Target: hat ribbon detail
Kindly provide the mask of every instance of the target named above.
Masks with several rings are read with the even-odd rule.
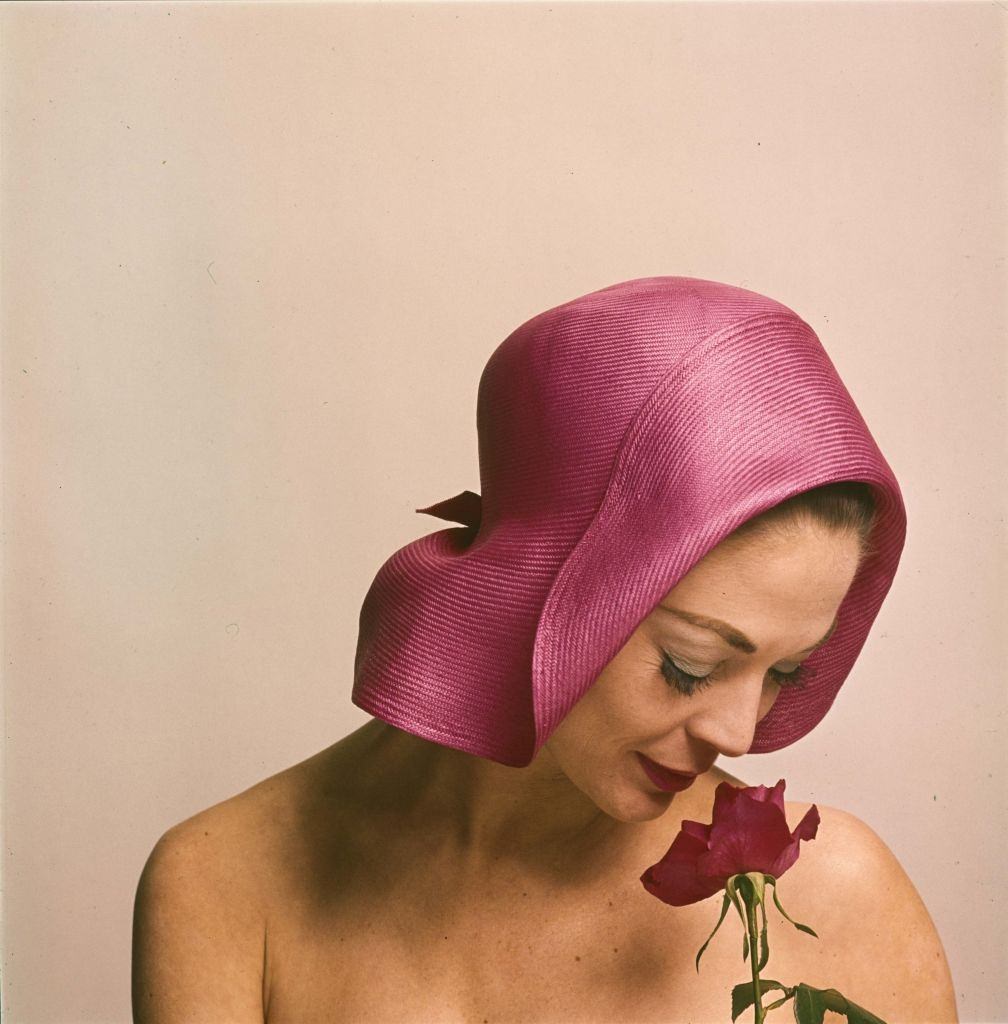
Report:
[[[416,512],[428,514],[450,522],[455,522],[471,528],[478,528],[480,523],[482,510],[481,496],[469,490],[464,490],[458,494],[426,507],[415,509]]]

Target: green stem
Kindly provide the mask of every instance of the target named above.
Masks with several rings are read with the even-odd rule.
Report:
[[[758,948],[759,938],[756,920],[756,911],[751,900],[745,900],[746,916],[749,938],[749,955],[752,977],[754,997],[754,1018],[755,1024],[763,1024],[766,1013],[762,1003],[758,965]]]

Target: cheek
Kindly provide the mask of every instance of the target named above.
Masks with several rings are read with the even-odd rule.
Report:
[[[656,678],[653,667],[637,672],[633,678],[623,677],[622,686],[604,691],[597,707],[606,741],[612,746],[624,750],[635,749],[658,740],[684,719],[687,700],[675,693],[660,676]]]
[[[758,713],[758,720],[762,720],[769,712],[774,704],[782,688],[771,682],[765,685],[761,698]]]
[[[650,688],[641,681],[611,674],[599,678],[588,693],[574,706],[557,729],[557,737],[567,749],[576,748],[582,752],[619,749],[638,746],[645,739],[660,734],[668,717],[668,704],[663,712]],[[669,698],[659,691],[656,699]]]
[[[598,676],[592,686],[570,711],[555,733],[557,740],[569,749],[633,749],[659,738],[684,717],[689,708],[687,699],[679,696],[663,677],[660,668],[660,657],[653,642],[640,634],[633,636]]]

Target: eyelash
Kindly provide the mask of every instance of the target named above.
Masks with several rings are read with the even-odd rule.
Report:
[[[687,673],[678,666],[667,652],[662,651],[662,670],[667,682],[685,696],[691,696],[698,690],[710,685],[713,673],[703,676],[697,676]],[[771,668],[768,673],[777,683],[786,688],[794,687],[799,688],[805,685],[806,677],[811,673],[805,666],[799,665],[793,671],[785,673]]]

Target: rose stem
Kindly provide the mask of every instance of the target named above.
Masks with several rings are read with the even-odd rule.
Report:
[[[754,1018],[755,1024],[763,1024],[766,1012],[762,1004],[759,973],[757,960],[758,954],[758,935],[756,925],[755,907],[746,899],[746,916],[749,935],[749,947],[754,996]]]

